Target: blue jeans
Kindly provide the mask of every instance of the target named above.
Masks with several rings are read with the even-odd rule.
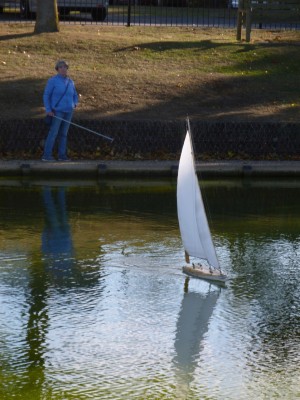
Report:
[[[43,158],[47,159],[51,159],[53,157],[52,154],[56,138],[58,139],[58,158],[63,159],[67,157],[67,136],[73,111],[69,112],[61,112],[57,111],[54,115],[69,122],[66,122],[54,117],[53,118],[47,138],[45,142]]]

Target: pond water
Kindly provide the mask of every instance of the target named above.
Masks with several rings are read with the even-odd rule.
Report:
[[[176,182],[172,180],[115,180],[68,182],[0,180],[0,399],[46,399],[240,399],[294,399],[300,397],[300,184],[295,180],[265,181],[250,180],[204,181],[203,189],[216,250],[222,267],[230,278],[224,289],[193,278],[188,279],[181,271],[184,260],[176,213]]]

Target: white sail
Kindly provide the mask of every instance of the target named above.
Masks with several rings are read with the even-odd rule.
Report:
[[[192,141],[190,133],[188,129],[180,158],[177,185],[177,205],[179,224],[182,239],[184,247],[189,256],[193,256],[198,258],[207,260],[212,267],[219,269],[219,264],[217,259],[208,224],[201,194],[195,169],[195,165]]]

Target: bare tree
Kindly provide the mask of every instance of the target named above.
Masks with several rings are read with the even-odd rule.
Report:
[[[34,32],[36,33],[55,32],[59,32],[59,23],[57,5],[57,0],[37,0],[37,11],[36,22]]]

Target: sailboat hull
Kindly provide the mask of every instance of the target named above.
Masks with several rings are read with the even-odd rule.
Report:
[[[224,283],[226,282],[226,275],[225,275],[221,273],[217,270],[213,270],[211,271],[208,267],[204,266],[198,266],[200,267],[194,266],[184,266],[182,270],[186,274],[190,276],[211,281],[219,282]]]

